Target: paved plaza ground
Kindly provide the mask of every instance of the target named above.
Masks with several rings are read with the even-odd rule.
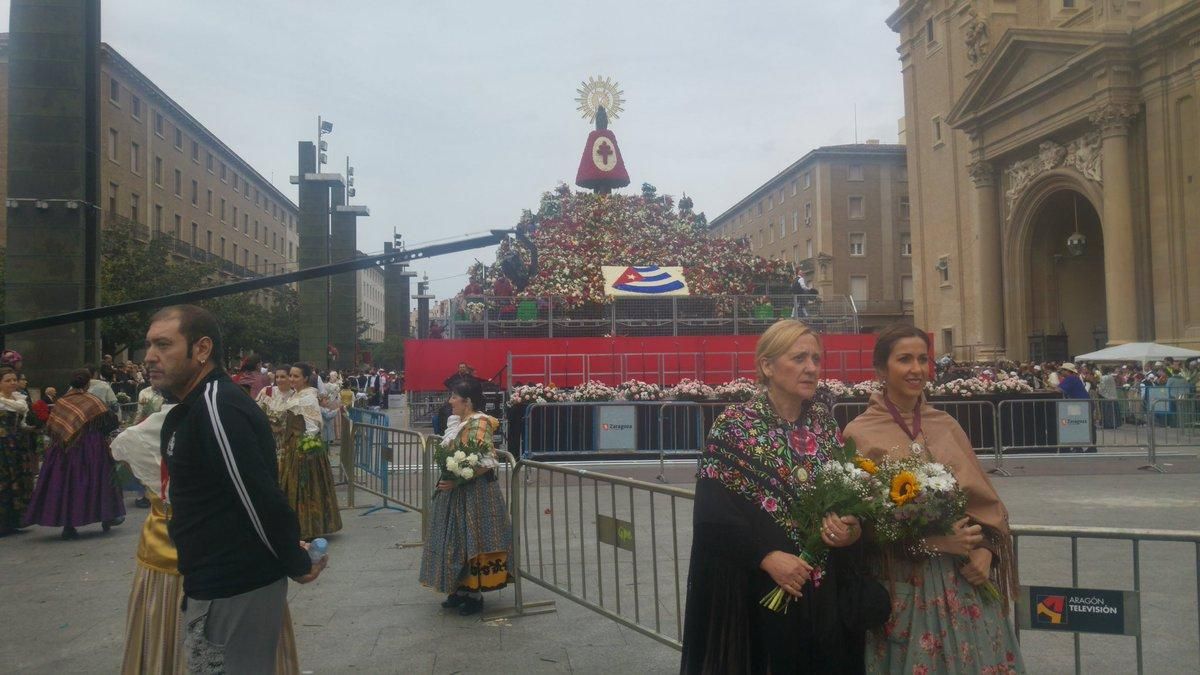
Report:
[[[438,607],[439,596],[417,585],[420,548],[404,546],[419,539],[420,519],[416,514],[383,511],[367,515],[344,510],[345,530],[331,538],[331,564],[319,581],[307,586],[293,585],[289,595],[302,668],[307,672],[430,673],[500,672],[662,673],[677,672],[678,652],[561,597],[553,614],[487,621],[459,617]],[[97,525],[83,529],[80,541],[60,542],[57,529],[36,528],[0,541],[0,673],[114,673],[120,664],[127,597],[134,569],[133,554],[143,511],[131,508],[127,523],[102,536]],[[1015,475],[995,481],[1017,524],[1200,530],[1200,463],[1192,456],[1168,457],[1170,473],[1162,475],[1137,470],[1139,459],[1114,457],[1014,459],[1006,465]],[[1143,545],[1143,620],[1146,626],[1146,673],[1197,671],[1196,550],[1188,544]],[[1081,543],[1081,587],[1132,588],[1128,544]],[[1059,542],[1021,542],[1023,583],[1070,584],[1069,546]],[[1134,672],[1134,638],[1088,636],[1083,638],[1084,673]],[[1025,633],[1024,652],[1032,673],[1069,672],[1072,666],[1070,637]],[[624,464],[590,469],[652,482],[658,466]],[[668,466],[667,480],[690,489],[691,469],[686,463]],[[488,598],[488,609],[512,604],[513,594],[510,589]],[[527,600],[555,599],[550,592],[526,583]],[[634,509],[641,524],[647,519],[639,502]],[[674,614],[666,608],[666,622],[674,626]],[[690,530],[680,549],[686,557]],[[690,503],[678,521],[690,518]],[[370,502],[359,493],[358,505]]]

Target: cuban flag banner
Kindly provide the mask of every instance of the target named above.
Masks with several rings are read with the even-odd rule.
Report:
[[[669,296],[690,295],[682,267],[674,267],[650,265],[648,266],[603,266],[602,270],[604,277],[606,294],[614,296]]]

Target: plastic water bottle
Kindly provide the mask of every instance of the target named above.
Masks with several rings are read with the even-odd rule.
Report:
[[[315,564],[323,557],[326,555],[328,548],[328,543],[326,539],[322,538],[318,538],[313,540],[310,544],[308,551],[311,561]]]

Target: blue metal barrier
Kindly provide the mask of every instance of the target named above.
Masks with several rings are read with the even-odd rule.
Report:
[[[390,426],[388,414],[378,411],[365,408],[353,407],[348,409],[349,418],[353,424],[367,424],[384,427]]]

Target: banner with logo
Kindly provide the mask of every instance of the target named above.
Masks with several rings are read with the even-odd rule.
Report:
[[[1017,603],[1017,619],[1021,629],[1123,635],[1137,635],[1140,631],[1140,608],[1137,592],[1131,591],[1066,587],[1022,586]]]
[[[594,435],[595,447],[597,451],[634,451],[637,447],[637,422],[636,407],[632,405],[603,405],[596,408]]]
[[[649,265],[645,266],[601,266],[605,282],[605,294],[612,296],[652,297],[657,296],[685,296],[690,294],[682,267]]]

